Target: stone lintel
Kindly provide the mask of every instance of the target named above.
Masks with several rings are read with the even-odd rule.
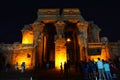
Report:
[[[54,20],[55,21],[60,19],[59,15],[39,15],[37,20],[39,21],[50,20]]]
[[[45,15],[49,14],[58,15],[60,11],[60,9],[56,9],[58,8],[54,9],[38,9],[38,15]]]
[[[88,48],[104,48],[105,46],[106,45],[100,42],[95,42],[97,43],[88,43]]]
[[[79,14],[80,16],[80,12],[79,8],[64,8],[63,11],[62,15],[63,13],[64,15],[67,14]]]

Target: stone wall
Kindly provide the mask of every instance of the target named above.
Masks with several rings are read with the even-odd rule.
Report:
[[[33,45],[29,44],[25,45],[19,44],[0,44],[0,50],[1,56],[2,54],[5,58],[5,64],[4,65],[8,63],[10,63],[13,69],[16,62],[18,62],[19,69],[20,68],[21,68],[22,61],[23,62],[27,63],[26,64],[26,68],[28,69],[29,68],[33,68],[34,66],[34,52]]]
[[[110,54],[111,54],[113,59],[118,58],[116,57],[120,57],[120,40],[116,41],[118,42],[109,42],[109,48]]]

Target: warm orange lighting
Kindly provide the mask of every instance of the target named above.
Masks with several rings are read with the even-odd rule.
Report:
[[[60,69],[60,68],[61,62],[63,67],[64,67],[64,62],[67,62],[67,58],[66,55],[67,57],[66,52],[66,47],[65,46],[63,47],[58,47],[60,48],[56,49],[55,56],[55,67],[56,69]]]
[[[22,40],[22,44],[33,44],[33,36],[34,38],[32,31],[27,32],[29,33],[24,33],[23,36]]]
[[[104,47],[101,51],[101,55],[94,55],[90,56],[90,59],[96,61],[97,63],[98,59],[99,57],[102,61],[103,58],[103,60],[107,60],[111,57],[110,56],[108,52],[108,49],[107,51]]]
[[[98,60],[98,58],[102,57],[100,55],[96,55],[94,56],[90,56],[90,59],[95,61],[96,63]]]
[[[74,23],[76,23],[80,20],[75,19],[77,20],[69,20],[67,21]]]
[[[44,24],[45,23],[55,22],[55,20],[43,20]]]
[[[69,38],[67,38],[67,42],[70,42],[72,40]]]
[[[15,61],[14,64],[17,62],[18,62],[18,68],[21,69],[21,65],[24,61],[26,65],[26,69],[29,69],[31,64],[31,58],[28,58],[27,55],[23,55],[19,54],[21,55],[17,56]]]

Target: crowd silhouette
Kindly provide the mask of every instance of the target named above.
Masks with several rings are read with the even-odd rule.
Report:
[[[72,61],[68,61],[63,63],[61,61],[60,66],[60,73],[63,73],[65,77],[66,76],[70,76],[69,75],[71,71],[71,70],[69,69],[74,68],[74,70],[76,73],[80,73],[84,78],[84,80],[117,80],[116,70],[117,72],[119,69],[119,65],[118,68],[114,61],[110,59],[106,61],[106,60],[98,58],[98,60],[97,61],[91,60],[90,59],[87,61],[83,61],[75,62],[74,65],[74,67],[71,67],[71,65],[73,65],[73,63],[70,62]],[[25,72],[26,64],[24,61],[19,67],[21,67],[19,70],[18,66],[18,62],[16,62],[16,64],[14,66],[14,71],[21,71],[19,72],[23,73]],[[0,72],[4,70],[6,72],[10,71],[11,70],[11,66],[10,63],[8,63],[4,65],[1,63],[0,64]],[[50,69],[51,69],[50,66],[52,64],[48,63],[46,65],[47,70]],[[118,61],[118,65],[120,64]]]

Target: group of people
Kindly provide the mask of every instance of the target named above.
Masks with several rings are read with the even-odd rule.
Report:
[[[94,60],[90,60],[90,59],[87,61],[82,61],[78,63],[79,62],[76,62],[75,66],[75,70],[77,73],[79,68],[80,73],[83,75],[85,80],[117,80],[116,72],[118,69],[114,63],[115,62],[111,62],[113,61],[111,60],[106,61],[102,59],[102,61],[99,57],[98,60],[95,62]],[[64,62],[64,66],[61,61],[60,68],[60,72],[64,72],[65,76],[66,74],[67,76],[70,71],[70,64],[71,66],[70,62],[66,61],[68,62]]]
[[[66,62],[64,62],[64,66],[62,66],[62,62],[61,61],[60,68],[60,69],[61,74],[64,70],[64,75],[68,75],[69,72],[70,74],[70,61]]]
[[[5,70],[7,72],[8,70],[9,72],[11,67],[10,63],[6,63],[5,65],[2,63],[0,63],[0,72]]]
[[[85,79],[94,80],[113,80],[113,78],[117,78],[115,75],[115,70],[117,70],[117,69],[113,63],[109,61],[101,60],[99,57],[97,62],[95,62],[91,60],[90,60],[87,62],[83,62],[82,71],[84,75]]]
[[[13,68],[9,62],[7,63],[5,64],[7,65],[2,65],[0,62],[0,71],[6,71],[7,72],[12,70]],[[21,67],[21,69],[18,68],[18,62],[16,62],[14,66],[14,70],[16,71],[20,71],[19,70],[23,73],[25,70],[26,65],[25,62],[22,62]]]
[[[21,67],[21,72],[23,73],[25,70],[26,65],[25,62],[22,62]],[[18,62],[16,62],[15,66],[15,70],[18,71],[19,70],[18,66]]]

